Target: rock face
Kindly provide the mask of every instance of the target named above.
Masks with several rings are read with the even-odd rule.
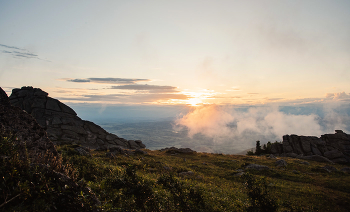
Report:
[[[272,153],[276,154],[290,156],[294,155],[296,157],[304,159],[309,159],[318,158],[316,159],[324,158],[323,161],[327,160],[337,163],[343,163],[350,162],[350,135],[346,134],[341,130],[336,130],[336,134],[327,134],[323,135],[319,138],[314,136],[307,136],[287,135],[283,136],[283,140],[282,144],[276,143],[272,144]]]
[[[52,141],[56,144],[66,144],[75,143],[87,147],[95,149],[108,149],[113,147],[120,146],[124,148],[135,149],[145,148],[145,145],[140,141],[127,140],[105,131],[104,129],[90,121],[85,121],[79,118],[74,110],[56,99],[49,97],[47,93],[38,88],[28,87],[23,87],[20,89],[13,89],[11,96],[9,98],[11,104],[20,108],[33,116],[39,124],[39,125],[45,129],[51,141]]]
[[[36,121],[31,115],[19,108],[14,106],[11,106],[8,98],[5,92],[4,92],[0,86],[0,134],[5,137],[14,136],[12,140],[11,140],[16,147],[16,151],[18,152],[19,158],[24,161],[30,161],[30,166],[35,168],[35,173],[42,171],[48,179],[53,179],[58,186],[62,191],[67,187],[78,195],[82,194],[87,195],[92,203],[97,205],[101,203],[90,189],[84,185],[79,185],[72,179],[62,173],[66,170],[59,159],[60,157],[52,141],[47,136],[46,132]],[[4,157],[8,157],[6,154]],[[80,203],[80,205],[85,206]]]
[[[44,155],[47,153],[55,156],[58,154],[53,143],[49,139],[44,129],[41,127],[39,125],[31,115],[25,112],[19,108],[11,106],[9,102],[8,98],[5,92],[4,92],[0,86],[0,93],[1,97],[0,106],[0,132],[5,135],[12,135],[17,138],[14,141],[15,145],[18,146],[18,150],[21,157],[26,157],[26,151],[28,151],[28,156],[32,158],[32,162],[35,163],[39,155]]]

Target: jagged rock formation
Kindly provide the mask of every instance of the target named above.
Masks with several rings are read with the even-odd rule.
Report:
[[[47,93],[38,88],[28,87],[23,87],[20,89],[13,89],[11,96],[9,98],[11,104],[24,110],[33,116],[36,120],[46,131],[50,139],[56,144],[74,143],[91,148],[106,150],[110,148],[120,146],[124,148],[135,149],[145,148],[145,145],[139,140],[136,141],[132,140],[127,140],[105,131],[104,129],[90,121],[85,121],[79,118],[74,110],[68,106],[60,102],[59,100],[49,97]]]
[[[85,185],[79,185],[72,179],[65,174],[66,170],[65,166],[61,163],[60,157],[54,145],[47,136],[46,132],[36,121],[31,115],[19,108],[11,105],[6,93],[5,93],[0,86],[0,135],[3,137],[10,137],[12,142],[16,149],[16,153],[18,153],[19,159],[23,161],[23,163],[30,162],[30,170],[34,170],[36,175],[40,171],[48,178],[52,178],[63,192],[68,184],[70,191],[73,191],[77,196],[81,194],[87,195],[91,202],[97,205],[101,203],[100,202],[90,188]],[[10,158],[12,155],[1,155],[2,158]],[[0,182],[5,184],[5,180]]]
[[[35,163],[39,155],[43,155],[50,154],[54,156],[58,155],[53,143],[49,139],[44,129],[35,121],[31,115],[25,112],[19,108],[11,106],[9,102],[8,98],[5,92],[4,92],[0,86],[0,132],[5,135],[11,135],[15,137],[14,143],[18,148],[19,153],[21,157],[26,157],[26,151],[28,152],[28,156],[33,159],[31,161]]]
[[[318,155],[318,159],[323,159],[320,157],[324,157],[323,161],[327,161],[329,160],[336,163],[343,163],[350,162],[350,135],[346,134],[341,130],[336,130],[336,134],[327,134],[323,135],[319,138],[315,136],[309,136],[287,135],[283,136],[283,143],[276,143],[272,144],[271,149],[273,154],[283,155],[293,157],[297,157],[312,158]]]

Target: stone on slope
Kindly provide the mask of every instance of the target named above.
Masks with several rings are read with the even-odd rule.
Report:
[[[193,150],[192,150],[189,148],[183,148],[169,147],[171,148],[166,148],[159,150],[161,151],[165,151],[166,153],[175,154],[193,154],[197,152]]]
[[[270,168],[268,166],[255,164],[250,164],[246,166],[245,169],[249,169],[260,170],[258,171],[263,170],[269,170]]]
[[[283,159],[276,161],[275,164],[277,167],[286,167],[287,166],[287,162],[284,160]]]
[[[20,108],[33,116],[39,124],[42,127],[46,130],[50,139],[56,144],[69,144],[76,143],[86,147],[97,149],[108,149],[114,146],[121,146],[125,148],[129,148],[136,149],[145,148],[145,145],[140,140],[134,141],[128,141],[106,131],[104,129],[90,121],[85,121],[79,118],[73,109],[56,99],[49,97],[47,93],[38,88],[28,87],[23,87],[20,89],[13,89],[12,93],[9,99],[11,104]]]
[[[282,144],[278,143],[273,143],[271,146],[271,151],[273,154],[284,155],[289,157],[300,158],[308,156],[320,156],[318,157],[309,157],[317,160],[321,160],[320,157],[323,157],[337,163],[345,163],[350,162],[350,135],[346,134],[341,130],[335,130],[335,134],[327,134],[323,135],[319,138],[315,136],[306,136],[288,135],[284,135]]]
[[[324,162],[333,163],[332,161],[327,158],[317,155],[313,155],[309,156],[304,156],[300,159],[309,160],[320,162]]]

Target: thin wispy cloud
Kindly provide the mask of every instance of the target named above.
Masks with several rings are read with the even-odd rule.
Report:
[[[67,96],[58,98],[61,100],[80,102],[92,102],[90,103],[99,102],[107,102],[111,104],[143,104],[160,102],[164,102],[170,100],[185,100],[189,98],[188,95],[175,93],[176,94],[152,93],[149,93],[145,94],[131,94],[133,95],[125,94],[90,94],[78,96],[67,97]]]
[[[177,87],[169,86],[150,85],[146,84],[142,85],[143,84],[133,84],[129,85],[113,86],[112,85],[111,89],[119,89],[130,90],[147,91],[154,93],[164,93],[173,92],[177,92]]]
[[[145,82],[152,81],[149,79],[141,79],[123,78],[115,78],[110,77],[106,78],[79,78],[73,79],[69,78],[67,79],[63,79],[69,82],[84,83],[90,83],[107,84],[121,84],[123,85],[134,84],[138,82]]]
[[[52,62],[51,61],[44,59],[40,58],[38,55],[31,52],[25,49],[19,48],[15,46],[10,46],[2,44],[0,44],[0,48],[7,49],[1,51],[2,53],[11,55],[15,58],[20,59],[18,58],[29,59],[36,59],[45,61],[50,62]]]

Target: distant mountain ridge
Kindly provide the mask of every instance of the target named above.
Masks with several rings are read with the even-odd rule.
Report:
[[[147,147],[139,140],[126,140],[106,131],[98,125],[92,122],[83,120],[77,116],[76,112],[73,109],[56,99],[49,97],[47,93],[39,88],[27,87],[23,87],[20,89],[17,88],[12,90],[12,93],[9,98],[11,105],[16,106],[20,108],[33,116],[39,124],[39,125],[45,129],[51,141],[58,145],[63,144],[76,144],[95,149],[100,149],[104,150],[115,147],[119,147],[131,149],[139,149]]]

